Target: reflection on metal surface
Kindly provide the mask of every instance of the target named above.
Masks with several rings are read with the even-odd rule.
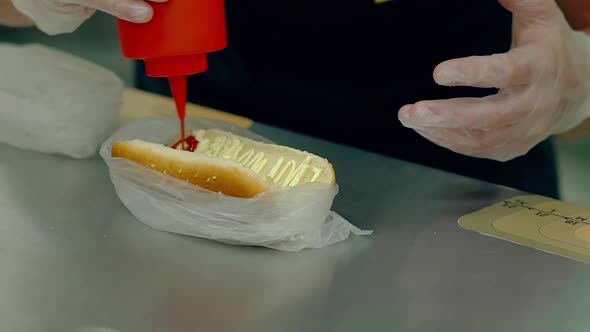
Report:
[[[153,326],[157,331],[185,331],[197,327],[204,331],[231,331],[249,322],[271,318],[275,312],[288,308],[297,308],[310,301],[320,301],[330,289],[338,270],[352,261],[365,250],[370,242],[361,239],[336,245],[319,250],[309,250],[298,253],[281,253],[259,248],[237,247],[182,236],[185,248],[176,248],[177,252],[187,251],[196,253],[188,257],[176,255],[171,251],[163,251],[152,243],[146,242],[133,236],[129,237],[120,242],[125,246],[120,248],[126,260],[139,261],[143,257],[148,257],[159,262],[159,269],[164,269],[154,273],[160,278],[167,276],[167,287],[152,291],[153,310],[157,313],[158,319]],[[121,232],[122,235],[132,235],[128,232]]]
[[[112,188],[106,168],[99,160],[77,161],[25,152],[0,146],[0,332],[68,332],[90,326],[124,332],[241,331],[245,332],[410,331],[470,331],[485,332],[508,331],[587,331],[590,321],[585,304],[590,296],[590,288],[584,286],[590,278],[590,267],[463,230],[455,221],[463,214],[518,194],[511,191],[497,191],[496,187],[356,150],[266,127],[257,126],[256,132],[294,146],[309,147],[333,160],[338,169],[342,190],[335,203],[335,209],[360,226],[377,230],[372,239],[357,238],[319,250],[308,250],[298,253],[283,253],[259,248],[237,247],[153,230],[136,220],[121,204]],[[358,177],[358,169],[366,169],[370,177]]]
[[[2,305],[1,298],[0,300],[0,331],[21,332],[50,332],[47,326],[48,322],[38,317],[34,313],[14,312],[7,305],[6,307]],[[17,302],[12,302],[11,307],[17,305]],[[0,295],[1,294],[1,287],[0,290]]]

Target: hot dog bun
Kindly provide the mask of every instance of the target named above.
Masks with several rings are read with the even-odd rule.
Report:
[[[175,149],[164,145],[137,140],[113,142],[112,156],[127,159],[147,167],[201,187],[233,197],[250,198],[269,190],[311,182],[335,183],[335,174],[332,165],[325,159],[307,152],[301,151],[288,147],[260,142],[230,133],[214,129],[193,131],[192,135],[200,142],[194,152],[184,151],[179,148]]]

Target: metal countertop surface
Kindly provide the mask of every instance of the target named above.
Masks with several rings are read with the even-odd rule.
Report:
[[[238,247],[154,230],[137,221],[118,199],[109,178],[107,167],[99,157],[81,161],[23,151],[0,144],[0,332],[75,332],[302,331],[424,331],[451,332],[466,331],[573,332],[590,331],[590,266],[465,230],[456,223],[461,216],[515,195],[519,192],[262,125],[255,125],[252,130],[277,142],[312,151],[330,159],[336,168],[340,187],[333,209],[361,228],[376,231],[371,237],[354,237],[324,249],[289,253],[260,248]]]

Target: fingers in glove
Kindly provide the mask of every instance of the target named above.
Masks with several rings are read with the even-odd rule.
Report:
[[[517,143],[513,138],[517,128],[513,126],[509,126],[489,131],[480,130],[464,129],[427,128],[427,127],[416,128],[416,130],[429,135],[430,137],[437,138],[439,142],[443,143],[446,145],[454,145],[459,146],[477,151],[481,151],[500,148],[508,144]]]
[[[540,61],[535,61],[536,52],[532,48],[522,47],[513,49],[507,53],[497,54],[489,56],[474,56],[463,58],[450,60],[442,63],[435,68],[433,76],[437,84],[447,86],[465,86],[487,88],[496,88],[501,89],[505,88],[525,85],[531,82],[534,78],[534,74],[540,71],[534,66]]]
[[[458,129],[418,128],[414,130],[422,136],[432,142],[453,152],[472,157],[490,159],[498,161],[507,161],[525,154],[531,149],[533,145],[517,141],[513,141],[507,138],[512,137],[515,127],[507,127],[491,132],[486,132]]]
[[[424,101],[402,107],[399,112],[398,117],[403,126],[410,128],[425,127],[448,128],[485,129],[492,129],[512,125],[517,123],[534,111],[531,107],[530,96],[525,87],[504,90],[500,93],[482,98],[461,98],[442,100]]]
[[[533,24],[536,24],[548,22],[553,22],[559,12],[559,8],[554,0],[499,0],[499,3],[508,10],[520,21]]]
[[[416,128],[415,131],[420,135],[431,142],[437,145],[447,149],[456,153],[472,157],[479,158],[493,159],[493,153],[489,148],[486,152],[485,150],[459,144],[457,142],[454,134],[449,135],[448,130],[444,129],[426,128]]]
[[[142,0],[76,0],[75,3],[84,6],[90,7],[107,13],[121,19],[135,23],[145,23],[151,20],[153,16],[153,9],[146,1]],[[164,2],[167,0],[150,0],[153,2]]]

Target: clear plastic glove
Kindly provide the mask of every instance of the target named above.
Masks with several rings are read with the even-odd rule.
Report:
[[[438,84],[448,86],[467,86],[500,89],[497,94],[481,98],[461,98],[446,100],[423,101],[402,107],[398,115],[402,124],[417,131],[421,135],[434,143],[458,153],[474,157],[505,161],[524,155],[532,148],[550,136],[572,129],[590,115],[590,36],[575,31],[570,28],[554,0],[500,0],[501,4],[513,13],[513,47],[508,53],[485,56],[477,56],[451,60],[441,64],[434,70],[434,79]]]
[[[121,19],[136,23],[144,23],[150,21],[153,15],[152,7],[145,0],[12,0],[15,8],[28,17],[35,23],[40,30],[50,35],[74,32],[78,28],[98,10],[112,15]],[[167,0],[146,0],[153,2],[164,2]]]

